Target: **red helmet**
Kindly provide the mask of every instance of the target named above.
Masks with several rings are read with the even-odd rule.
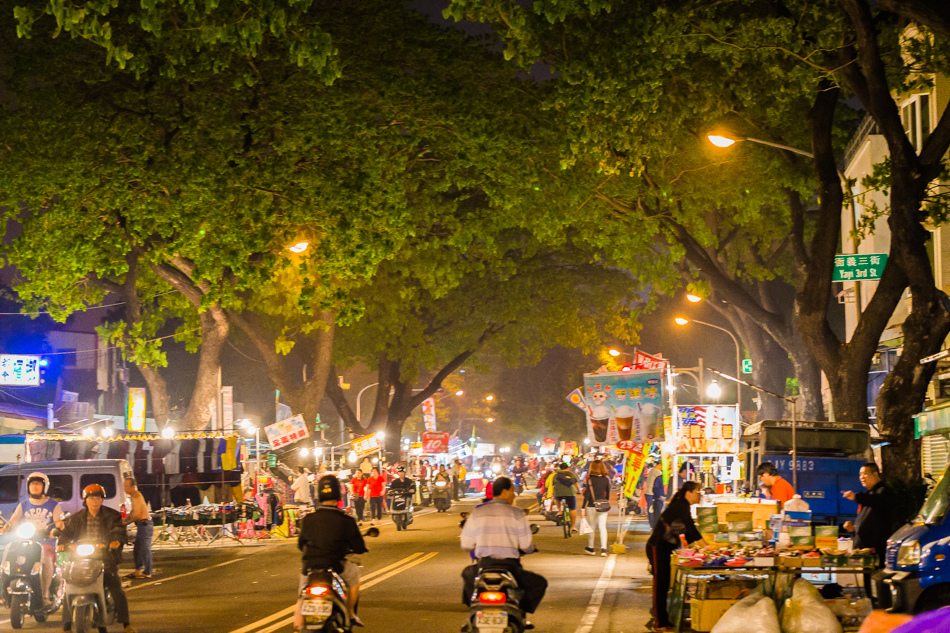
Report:
[[[83,489],[82,493],[82,497],[84,500],[90,496],[98,496],[104,499],[106,496],[105,489],[101,485],[97,484],[90,484]]]

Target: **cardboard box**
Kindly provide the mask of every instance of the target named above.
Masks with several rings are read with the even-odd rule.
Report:
[[[776,558],[774,557],[757,556],[753,558],[753,564],[756,566],[768,567],[776,565]]]
[[[714,519],[718,522],[718,508],[714,506],[696,506],[696,513],[697,519],[701,519],[705,517],[710,517]]]
[[[729,521],[727,525],[730,532],[749,532],[754,529],[754,525],[752,519],[747,521]]]
[[[790,537],[790,544],[793,549],[813,549],[815,544],[814,537],[810,536],[800,536],[796,537]]]
[[[844,567],[847,563],[847,557],[843,556],[831,555],[823,554],[820,559],[821,567]]]
[[[784,511],[784,519],[787,521],[793,521],[810,522],[813,514],[809,511],[801,512],[788,511]]]
[[[803,559],[799,556],[790,556],[780,555],[778,562],[781,567],[799,568],[803,566]]]
[[[754,513],[751,511],[730,511],[726,513],[726,522],[752,522]]]
[[[819,549],[828,548],[826,549],[837,550],[837,538],[824,536],[815,536],[815,547]]]
[[[714,599],[707,599],[703,600],[691,599],[690,604],[691,623],[690,626],[692,630],[702,632],[709,632],[721,618],[738,600]]]
[[[839,535],[839,530],[838,526],[814,526],[814,535],[817,537],[832,537],[835,539],[837,539]]]
[[[715,543],[727,543],[731,542],[729,533],[725,532],[720,532],[715,534]]]
[[[811,526],[789,526],[787,529],[789,536],[793,539],[797,537],[812,537],[812,530]]]

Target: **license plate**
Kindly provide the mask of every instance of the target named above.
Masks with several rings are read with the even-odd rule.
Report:
[[[484,612],[480,611],[476,613],[475,624],[477,628],[503,628],[507,626],[508,618],[508,613],[497,611]]]
[[[315,616],[325,618],[331,615],[333,606],[331,601],[305,601],[302,605],[301,610],[301,614],[307,616]]]

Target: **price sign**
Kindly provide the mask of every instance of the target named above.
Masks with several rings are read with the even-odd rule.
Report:
[[[379,450],[379,445],[378,440],[375,434],[371,434],[358,438],[352,442],[352,449],[361,457],[365,455]]]

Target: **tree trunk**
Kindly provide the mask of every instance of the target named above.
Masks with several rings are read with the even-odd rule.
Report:
[[[203,430],[211,419],[211,405],[216,401],[217,395],[221,351],[227,338],[229,327],[223,312],[219,307],[213,306],[200,314],[202,340],[199,350],[199,358],[198,371],[192,396],[186,413],[181,423],[183,430]]]
[[[800,397],[797,404],[802,420],[824,420],[828,417],[825,411],[822,392],[821,370],[815,358],[808,351],[797,329],[795,327],[792,341],[786,349],[791,349],[789,356],[794,367],[798,383]]]
[[[170,401],[167,389],[167,383],[156,369],[146,365],[136,365],[146,382],[150,396],[153,417],[159,430],[161,430],[170,418]]]
[[[774,393],[784,394],[788,375],[784,364],[781,360],[786,354],[780,345],[767,333],[751,321],[746,321],[741,329],[742,340],[746,343],[753,366],[753,383]],[[759,420],[784,418],[785,401],[763,392],[757,392],[759,401],[758,416]]]

